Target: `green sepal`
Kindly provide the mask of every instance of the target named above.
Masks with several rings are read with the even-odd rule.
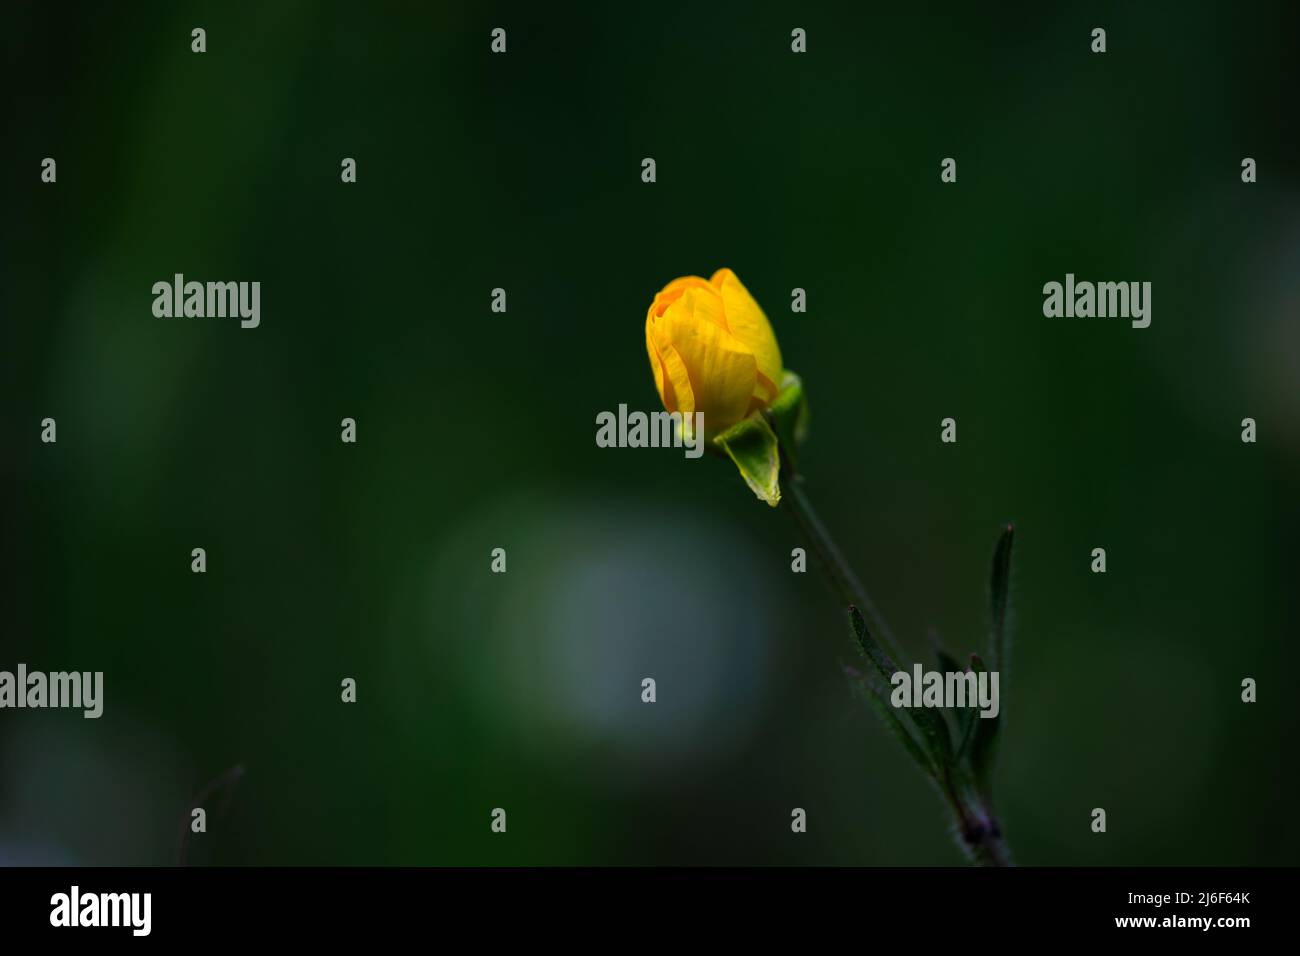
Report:
[[[777,506],[781,498],[779,481],[780,455],[777,435],[761,413],[756,412],[712,439],[714,444],[722,449],[736,465],[745,481],[758,498],[773,507]]]
[[[809,425],[809,411],[800,376],[789,370],[785,370],[778,395],[767,411],[784,453],[792,466],[796,463],[796,447],[806,439]]]

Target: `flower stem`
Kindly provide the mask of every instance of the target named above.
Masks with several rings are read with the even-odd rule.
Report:
[[[818,516],[804,490],[800,476],[788,473],[781,481],[786,492],[784,499],[789,503],[791,513],[806,537],[811,543],[830,582],[845,605],[856,605],[867,616],[884,643],[884,648],[895,662],[903,659],[894,635],[868,596],[852,568],[845,560],[827,529]]]
[[[842,602],[849,607],[856,606],[868,615],[883,640],[886,665],[895,670],[904,659],[896,640],[817,514],[803,488],[800,478],[787,463],[782,483],[790,513],[813,548],[826,575]],[[987,866],[1011,866],[1010,855],[987,795],[957,785],[955,766],[951,764],[937,765],[936,782],[955,819],[957,829],[963,848],[977,864]]]
[[[950,795],[952,809],[957,819],[964,847],[977,865],[993,867],[1009,867],[1013,865],[1008,848],[1002,836],[998,820],[985,800],[977,795],[972,795],[964,799]]]

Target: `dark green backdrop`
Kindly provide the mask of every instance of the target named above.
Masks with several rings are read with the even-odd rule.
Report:
[[[0,711],[0,862],[164,863],[176,859],[178,823],[192,793],[237,763],[247,774],[190,853],[200,863],[958,863],[939,800],[844,682],[839,664],[854,659],[841,613],[816,574],[791,575],[792,522],[756,501],[724,462],[594,446],[598,410],[657,405],[642,334],[647,302],[670,277],[732,266],[765,308],[813,403],[807,486],[884,612],[918,656],[931,629],[958,652],[979,644],[988,560],[1001,522],[1017,522],[1016,631],[998,795],[1011,848],[1022,863],[1296,863],[1294,747],[1300,461],[1300,175],[1295,116],[1297,12],[1292,4],[1097,3],[1068,12],[968,4],[620,4],[608,6],[185,2],[111,5],[7,4],[0,22],[4,59],[0,487],[3,497],[0,668],[104,670],[107,712],[96,722],[69,712]],[[262,327],[242,331],[234,320],[153,318],[150,285],[173,274],[262,283]],[[1153,282],[1153,324],[1043,318],[1041,285],[1064,276]],[[207,548],[208,574],[189,573],[191,547]],[[508,574],[489,574],[491,548],[507,548]],[[358,159],[359,183],[339,183],[342,157]],[[488,53],[494,26],[508,29],[508,54]],[[1108,53],[1088,52],[1092,27],[1108,29]],[[658,704],[640,703],[641,677],[657,678]],[[957,445],[938,442],[943,417],[958,419]],[[508,810],[507,835],[489,833],[491,808]],[[944,156],[958,159],[958,184],[939,183]],[[1108,809],[1108,833],[1089,832],[1091,808]],[[339,442],[342,417],[358,420],[358,444]],[[790,53],[791,28],[808,30],[809,53]],[[1240,182],[1241,157],[1258,160],[1259,183]],[[1089,573],[1092,548],[1107,548],[1109,572]],[[1259,421],[1258,444],[1238,440],[1244,416]],[[340,703],[340,680],[358,680],[359,703]],[[44,417],[58,419],[58,444],[39,443]],[[57,158],[58,184],[39,182],[43,157]],[[508,290],[508,313],[488,311],[493,287]],[[1259,680],[1259,703],[1240,703],[1245,676]],[[809,811],[807,835],[788,828],[794,806]],[[190,53],[192,27],[207,29],[208,53]],[[808,313],[790,314],[794,286],[808,290]],[[658,183],[640,182],[644,156],[657,159]]]

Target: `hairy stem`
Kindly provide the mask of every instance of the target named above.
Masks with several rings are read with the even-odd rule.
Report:
[[[1010,852],[1002,835],[999,822],[987,802],[976,794],[964,800],[955,796],[951,797],[951,804],[960,828],[960,836],[964,847],[976,863],[983,866],[1002,867],[1012,866]]]
[[[803,488],[801,479],[793,474],[786,474],[782,483],[786,493],[783,499],[789,504],[790,512],[811,544],[832,586],[846,606],[855,605],[862,610],[881,637],[885,649],[895,661],[903,659],[893,633],[872,602],[852,568],[845,560],[827,529],[818,516]]]
[[[831,585],[845,606],[856,606],[867,613],[881,637],[892,668],[897,666],[895,662],[904,660],[896,640],[817,514],[803,488],[800,478],[787,467],[782,482],[788,509],[813,549]],[[963,848],[977,864],[987,866],[1011,866],[1011,859],[998,822],[986,797],[955,785],[953,766],[938,767],[936,781],[953,815]]]

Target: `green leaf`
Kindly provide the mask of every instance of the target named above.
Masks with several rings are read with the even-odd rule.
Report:
[[[955,710],[952,714],[957,743],[954,762],[959,762],[969,742],[971,723],[975,716],[975,711],[970,708]],[[932,635],[931,642],[939,671],[943,673],[959,673],[965,670],[949,652]]]
[[[957,746],[954,760],[958,762],[969,741],[969,735],[973,718],[975,713],[973,709],[965,708],[953,713],[954,728],[956,732]],[[949,652],[941,645],[936,637],[932,636],[931,641],[934,655],[940,672],[947,673],[959,673],[965,670]]]
[[[913,759],[926,774],[937,779],[940,771],[904,724],[900,721],[889,703],[877,694],[867,690],[866,695],[872,707],[902,744]]]
[[[809,423],[809,411],[801,380],[795,372],[785,370],[778,395],[769,408],[768,413],[782,449],[792,465],[795,463],[797,446],[806,439]]]
[[[956,659],[945,649],[936,642],[934,645],[934,652],[939,669],[945,672],[958,672],[964,669],[957,664]]]
[[[974,720],[975,728],[973,738],[969,744],[971,767],[977,787],[985,795],[991,794],[991,786],[992,774],[996,759],[1001,718],[1001,705],[998,716],[990,718],[978,717]],[[977,675],[986,670],[984,663],[978,654],[971,654],[972,667]]]
[[[848,607],[851,627],[857,642],[885,682],[888,685],[897,669],[894,664],[869,632],[865,619],[859,609],[854,604]]]
[[[780,458],[777,436],[761,413],[756,412],[713,439],[714,444],[721,448],[735,463],[746,483],[759,499],[775,508],[782,497],[779,484]]]
[[[993,559],[990,583],[990,625],[991,629],[989,655],[991,668],[1002,673],[1006,668],[1006,647],[1009,611],[1009,585],[1014,526],[1008,523],[999,539]]]
[[[952,746],[947,724],[941,713],[921,707],[898,708],[909,714],[928,750],[933,761],[935,773],[946,772],[952,761]],[[849,610],[851,627],[860,645],[886,684],[891,685],[891,679],[897,668],[869,632],[864,617],[856,606],[850,605]]]
[[[878,687],[869,673],[860,675],[857,680],[872,707],[904,746],[923,771],[938,780],[940,769],[931,759],[918,741],[897,716],[887,698],[893,664],[875,642],[868,631],[865,620],[856,606],[850,605],[849,610],[851,628],[859,646],[870,660],[883,681],[883,687]]]
[[[989,668],[999,673],[1000,694],[1006,690],[1007,654],[1010,609],[1009,588],[1014,527],[1009,523],[1004,529],[995,548],[990,579],[990,617]],[[974,720],[975,730],[969,744],[971,766],[977,786],[986,795],[991,794],[992,773],[995,766],[1004,707],[999,707],[999,716]],[[979,655],[972,654],[972,665],[978,675],[985,670],[985,665]]]
[[[903,708],[909,713],[919,729],[937,766],[947,773],[953,762],[953,753],[951,739],[947,723],[941,711],[920,707]]]
[[[960,762],[968,752],[974,740],[976,727],[984,719],[979,717],[977,707],[967,707],[958,719],[958,731],[959,741],[955,758]],[[979,661],[978,655],[972,655],[973,661]],[[979,671],[975,670],[977,680]],[[982,661],[979,666],[982,667]]]

